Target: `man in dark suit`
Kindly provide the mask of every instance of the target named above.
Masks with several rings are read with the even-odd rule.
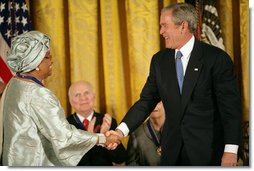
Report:
[[[120,137],[126,136],[137,128],[149,115],[159,101],[162,100],[166,114],[166,118],[162,134],[162,148],[161,165],[185,165],[196,166],[200,165],[207,166],[211,165],[234,166],[237,164],[237,153],[241,138],[241,128],[242,114],[240,94],[234,70],[234,65],[228,54],[222,50],[216,47],[200,41],[194,38],[198,18],[194,7],[185,3],[179,3],[166,7],[161,11],[160,22],[160,33],[165,39],[166,49],[160,51],[153,56],[150,67],[150,72],[139,99],[129,110],[116,130]]]
[[[92,85],[88,82],[84,81],[78,81],[70,86],[69,91],[69,99],[71,106],[75,109],[75,113],[66,118],[70,124],[74,125],[76,128],[91,132],[96,132],[96,133],[100,132],[105,134],[107,130],[114,130],[117,126],[117,121],[108,114],[101,114],[94,111],[95,95]],[[90,151],[85,154],[78,164],[78,166],[112,166],[114,163],[119,164],[124,163],[127,158],[127,153],[122,143],[116,149],[112,150],[108,150],[101,146],[94,146]],[[86,119],[89,121],[86,123],[82,123]]]

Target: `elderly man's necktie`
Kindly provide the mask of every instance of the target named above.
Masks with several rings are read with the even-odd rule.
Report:
[[[88,129],[89,121],[88,119],[84,119],[83,122],[85,130],[87,130]]]
[[[182,54],[179,50],[176,54],[176,70],[178,82],[180,93],[181,95],[182,93],[182,88],[184,77],[183,71],[183,67],[181,59],[183,55]]]

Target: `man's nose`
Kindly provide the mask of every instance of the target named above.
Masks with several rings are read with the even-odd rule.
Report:
[[[162,27],[161,27],[159,32],[161,36],[162,34],[163,36],[164,31]]]
[[[85,99],[89,96],[86,94],[85,94],[81,95],[82,100],[83,99]]]

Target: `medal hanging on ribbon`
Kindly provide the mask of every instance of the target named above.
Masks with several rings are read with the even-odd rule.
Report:
[[[159,146],[156,151],[159,156],[161,156],[161,146]]]
[[[148,126],[148,128],[154,142],[157,147],[156,151],[157,155],[161,156],[161,150],[160,141],[157,135],[156,134],[156,133],[152,125],[151,124],[150,120],[148,120],[148,124],[147,122]]]

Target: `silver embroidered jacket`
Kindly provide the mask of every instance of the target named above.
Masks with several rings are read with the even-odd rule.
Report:
[[[3,123],[4,127],[3,148],[3,152],[2,157],[3,161],[3,165],[14,166],[75,166],[79,162],[83,155],[87,152],[96,144],[98,137],[96,134],[86,132],[86,131],[79,130],[69,124],[65,117],[63,108],[61,106],[58,99],[50,90],[35,83],[27,82],[14,78],[12,78],[6,90],[6,94],[3,107]]]

